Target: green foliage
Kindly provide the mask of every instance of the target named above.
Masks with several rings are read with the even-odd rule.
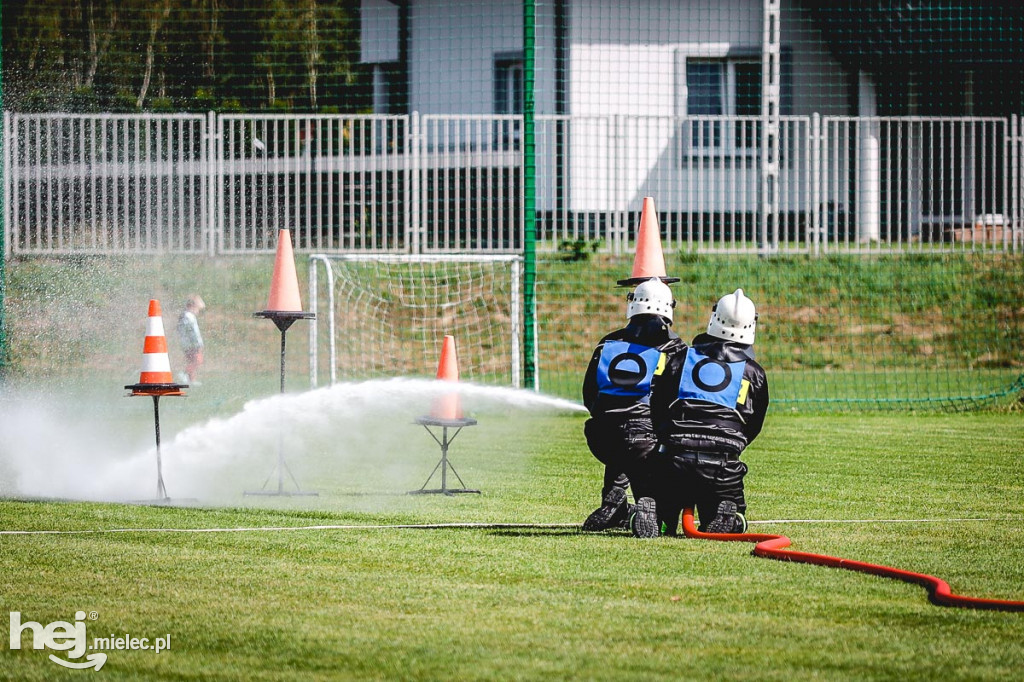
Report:
[[[682,279],[672,287],[676,300],[674,330],[687,340],[705,328],[711,307],[720,296],[741,286],[754,300],[760,313],[756,355],[768,370],[775,407],[786,410],[959,409],[1003,405],[1011,401],[1024,370],[1024,260],[1015,255],[959,254],[921,259],[850,256],[757,259],[725,255],[705,255],[669,264],[669,273]],[[17,259],[11,262],[6,300],[13,371],[30,377],[136,366],[137,326],[148,297],[166,298],[176,306],[191,292],[200,291],[209,304],[210,373],[248,371],[254,362],[272,371],[275,358],[262,353],[266,339],[252,333],[251,313],[264,305],[273,257],[204,259],[190,256],[119,258],[97,256],[74,259]],[[581,381],[593,346],[606,333],[623,325],[624,290],[614,284],[631,272],[628,258],[593,254],[585,261],[564,260],[551,253],[538,262],[539,370],[541,391],[579,401]],[[307,327],[298,325],[289,334],[290,364],[305,368],[308,355]],[[302,261],[296,265],[302,283],[308,270]],[[379,371],[389,376],[403,373],[394,367]],[[216,353],[219,344],[234,351]],[[425,295],[410,289],[410,297]]]
[[[150,100],[149,103],[149,110],[155,112],[170,112],[175,110],[176,106],[172,99],[167,97],[158,97]]]
[[[599,239],[595,240],[587,240],[583,238],[579,238],[575,240],[560,240],[558,247],[558,252],[562,260],[573,262],[582,261],[588,261],[591,255],[597,252],[603,241]]]
[[[3,3],[3,50],[5,107],[17,111],[140,111],[139,98],[145,111],[187,110],[191,111],[274,108],[280,100],[291,102],[294,109],[314,112],[326,105],[348,113],[358,106],[354,96],[365,88],[365,75],[355,68],[359,47],[355,5],[308,0],[298,3],[268,0],[252,3],[170,0],[155,2],[101,0],[86,3],[75,0],[18,0]]]

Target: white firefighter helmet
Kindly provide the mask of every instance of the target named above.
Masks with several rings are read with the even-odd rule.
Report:
[[[672,293],[668,286],[655,277],[640,283],[632,292],[627,295],[627,306],[626,315],[627,319],[640,314],[654,314],[662,316],[671,322],[673,318],[673,310],[675,303]]]
[[[707,328],[707,334],[724,340],[747,344],[754,344],[757,316],[755,306],[752,300],[746,297],[742,289],[738,289],[732,293],[722,297],[714,307]]]

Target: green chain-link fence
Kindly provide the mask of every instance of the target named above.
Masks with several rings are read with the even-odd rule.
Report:
[[[972,254],[792,256],[765,259],[719,255],[668,256],[668,274],[682,278],[673,288],[677,299],[674,329],[686,340],[705,330],[715,300],[740,286],[757,303],[760,318],[755,346],[759,361],[769,369],[773,400],[780,409],[959,409],[1009,402],[1024,390],[1020,363],[1024,338],[1024,308],[1021,304],[1022,267],[1019,256],[1004,257]],[[541,285],[538,293],[541,390],[578,399],[581,378],[592,347],[605,332],[625,324],[626,289],[615,288],[615,280],[629,274],[631,261],[594,256],[587,261],[540,260]]]
[[[712,301],[739,286],[755,298],[762,316],[757,346],[780,405],[802,408],[964,407],[1010,401],[1021,391],[1024,348],[1024,209],[1024,82],[1012,76],[1024,67],[1024,6],[999,1],[647,0],[632,3],[603,0],[364,0],[360,2],[197,0],[25,0],[3,3],[5,256],[29,257],[86,252],[234,254],[271,251],[277,227],[291,227],[300,252],[521,253],[524,257],[525,369],[543,391],[574,398],[589,351],[602,335],[623,324],[624,295],[613,283],[628,274],[642,198],[655,197],[669,274],[679,276],[676,329],[686,338],[702,330]]]

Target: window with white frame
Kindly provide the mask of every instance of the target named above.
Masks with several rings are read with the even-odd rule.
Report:
[[[687,125],[689,129],[688,142],[691,151],[740,151],[757,149],[759,145],[758,125],[752,118],[761,114],[761,63],[755,58],[698,58],[688,57],[685,62],[686,104]]]
[[[521,53],[495,55],[494,64],[494,114],[523,114],[523,59]]]
[[[521,52],[496,54],[494,58],[494,113],[501,115],[522,115],[524,107],[524,81],[523,56]],[[513,146],[517,148],[520,140],[520,120],[502,120],[494,122],[494,143],[503,147]]]

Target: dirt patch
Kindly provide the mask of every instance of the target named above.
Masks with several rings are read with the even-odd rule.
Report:
[[[781,317],[787,318],[797,323],[806,324],[817,322],[821,320],[824,314],[821,308],[805,306],[797,309],[788,315],[784,315],[784,311],[779,311]]]

